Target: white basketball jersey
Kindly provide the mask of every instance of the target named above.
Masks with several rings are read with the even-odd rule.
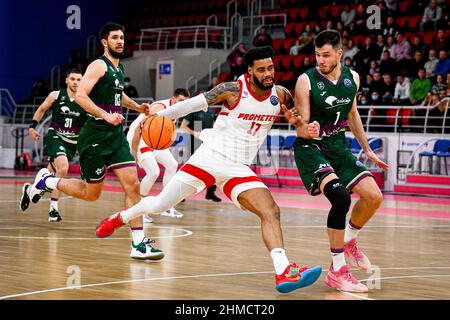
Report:
[[[251,90],[248,81],[249,76],[245,74],[238,78],[241,87],[236,105],[232,106],[224,105],[212,129],[206,129],[201,132],[200,138],[207,147],[220,153],[236,162],[249,165],[255,157],[261,145],[267,136],[280,111],[280,105],[275,85],[267,96],[261,99],[257,98]]]
[[[140,123],[146,116],[143,112],[130,124],[129,130],[127,134],[127,140],[131,149],[133,137],[136,127],[138,127]],[[164,105],[164,109],[165,109],[173,104],[171,99],[167,99],[163,100],[156,101],[152,104],[159,103],[163,105]],[[138,149],[139,150],[142,148],[149,148],[142,138],[141,138],[139,142]]]

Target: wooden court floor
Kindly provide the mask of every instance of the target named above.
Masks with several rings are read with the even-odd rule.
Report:
[[[271,299],[289,300],[358,299],[368,300],[391,299],[450,299],[450,199],[397,196],[386,196],[381,210],[360,234],[360,245],[376,267],[371,273],[355,270],[353,274],[372,288],[368,294],[341,293],[326,286],[324,279],[330,262],[328,241],[325,228],[328,204],[324,197],[309,197],[304,190],[293,191],[275,190],[274,195],[282,210],[282,223],[286,249],[289,259],[303,265],[321,265],[324,273],[314,285],[288,294],[279,294],[274,288],[274,274],[271,259],[262,242],[259,221],[255,215],[238,210],[231,202],[215,203],[204,201],[201,193],[176,207],[186,215],[181,220],[156,215],[154,224],[146,224],[146,232],[167,255],[159,262],[133,260],[129,257],[131,240],[129,231],[123,227],[110,238],[98,239],[94,233],[95,227],[103,217],[123,207],[123,194],[119,192],[104,192],[98,202],[87,202],[71,198],[64,198],[59,205],[63,221],[56,223],[47,222],[49,202],[48,197],[22,214],[18,208],[22,180],[0,180],[0,201],[2,208],[0,218],[0,299],[147,299],[151,300],[210,299]],[[114,182],[109,182],[112,191],[117,189]]]

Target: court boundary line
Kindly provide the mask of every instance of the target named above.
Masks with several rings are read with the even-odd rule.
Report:
[[[41,290],[27,292],[9,295],[0,296],[0,300],[2,300],[31,295],[62,291],[103,286],[119,284],[125,284],[141,282],[165,280],[173,280],[214,277],[227,276],[254,275],[273,273],[275,271],[257,271],[253,272],[225,273],[180,276],[160,277],[153,278],[133,279],[117,281],[96,283],[81,285],[77,287],[64,287]],[[450,277],[450,273],[445,275],[420,275],[398,276],[371,278],[360,280],[362,282],[366,282],[369,280],[387,280],[407,278],[411,278]],[[408,267],[380,268],[380,270],[397,270],[414,268],[415,269],[426,269],[441,268],[450,269],[450,267],[444,267]],[[354,293],[339,291],[340,292],[355,297],[367,300],[377,300],[369,297],[360,296]],[[322,273],[327,272],[326,270],[322,270]]]

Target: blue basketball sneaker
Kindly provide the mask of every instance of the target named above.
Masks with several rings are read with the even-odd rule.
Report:
[[[313,284],[320,276],[322,272],[322,267],[318,266],[310,268],[306,267],[300,268],[294,263],[289,265],[281,275],[275,275],[276,283],[276,290],[282,293],[287,293],[297,289],[305,287]]]

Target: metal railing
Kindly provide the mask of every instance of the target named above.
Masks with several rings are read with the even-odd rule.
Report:
[[[206,25],[198,25],[194,26],[171,27],[163,28],[157,28],[141,29],[141,34],[139,40],[138,50],[162,50],[184,48],[217,48],[227,50],[229,49],[233,42],[231,38],[230,30],[226,27]]]
[[[0,88],[0,115],[2,116],[6,116],[10,117],[13,116],[15,110],[17,105],[14,99],[11,95],[8,89],[4,88]]]
[[[260,27],[265,26],[270,29],[275,28],[284,28],[287,23],[287,16],[284,12],[279,14],[270,14],[254,15],[246,16],[242,17],[242,22],[243,26],[247,26],[244,31],[243,31],[245,35],[250,35],[255,36]],[[271,20],[275,21],[279,20],[275,18],[281,18],[282,22],[272,22]]]

